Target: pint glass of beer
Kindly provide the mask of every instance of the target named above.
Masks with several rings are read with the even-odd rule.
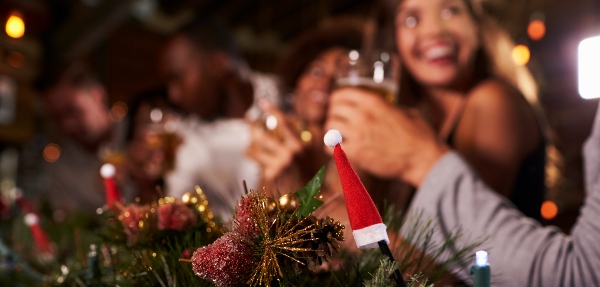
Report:
[[[345,87],[355,87],[371,91],[379,95],[391,104],[397,103],[397,96],[399,88],[399,61],[397,56],[393,52],[379,51],[368,53],[360,52],[356,50],[352,50],[338,59],[336,75],[336,85],[338,88]]]

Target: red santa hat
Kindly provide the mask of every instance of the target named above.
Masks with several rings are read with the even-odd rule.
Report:
[[[342,136],[338,130],[332,129],[327,132],[324,137],[324,141],[327,146],[334,148],[334,158],[340,178],[346,202],[346,205],[352,231],[354,237],[358,248],[374,248],[378,247],[378,241],[384,241],[389,244],[389,239],[386,231],[386,227],[372,199],[355,171],[351,165],[345,153],[341,147]]]
[[[115,202],[120,202],[122,199],[121,193],[120,193],[115,180],[114,177],[116,173],[116,169],[113,164],[108,163],[101,166],[100,173],[104,180],[105,190],[106,202],[109,207],[113,206]]]
[[[34,241],[36,245],[39,250],[48,254],[52,254],[52,248],[49,240],[46,234],[42,229],[39,224],[39,220],[37,215],[33,213],[28,213],[24,216],[24,220],[26,224],[30,228]]]

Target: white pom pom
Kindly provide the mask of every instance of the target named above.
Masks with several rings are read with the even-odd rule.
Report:
[[[38,216],[33,213],[28,213],[24,216],[24,220],[26,224],[26,225],[30,226],[34,225],[38,223]]]
[[[100,172],[101,176],[106,179],[107,178],[111,178],[115,176],[116,170],[113,164],[107,163],[102,166]]]
[[[324,141],[326,145],[332,148],[336,146],[338,144],[342,142],[342,138],[341,134],[338,130],[334,129],[331,129],[326,133],[324,137]]]

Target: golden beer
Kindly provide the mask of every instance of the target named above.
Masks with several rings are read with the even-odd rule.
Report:
[[[346,77],[344,78],[338,78],[336,81],[336,85],[338,88],[347,87],[354,87],[366,90],[377,94],[389,103],[396,104],[397,102],[398,83],[392,79],[384,79],[380,82],[376,82],[373,78],[361,77]]]

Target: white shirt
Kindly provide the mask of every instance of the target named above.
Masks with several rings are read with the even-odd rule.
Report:
[[[210,122],[204,121],[196,116],[190,116],[181,122],[178,128],[178,133],[183,137],[183,142],[179,147],[176,154],[174,170],[165,177],[167,194],[180,199],[184,192],[193,191],[195,185],[200,185],[209,200],[209,205],[215,214],[224,221],[228,221],[232,219],[234,209],[244,192],[242,181],[246,181],[248,189],[259,189],[261,171],[258,164],[244,155],[250,143],[250,127],[243,119],[221,119]],[[264,74],[249,71],[246,75],[252,83],[254,94],[254,103],[245,114],[248,119],[257,119],[261,112],[258,106],[258,101],[264,99],[276,105],[279,104],[279,93],[278,84],[274,77]]]
[[[183,140],[177,151],[174,170],[166,176],[166,186],[168,195],[179,198],[186,192],[194,190],[194,186],[198,185],[202,188],[208,199],[209,205],[215,214],[225,221],[229,221],[232,217],[233,211],[243,192],[243,180],[245,180],[249,189],[257,189],[260,178],[260,168],[255,162],[245,157],[245,152],[250,140],[250,133],[249,126],[242,119],[230,119],[205,122],[193,116],[184,120],[178,127],[178,131]]]

